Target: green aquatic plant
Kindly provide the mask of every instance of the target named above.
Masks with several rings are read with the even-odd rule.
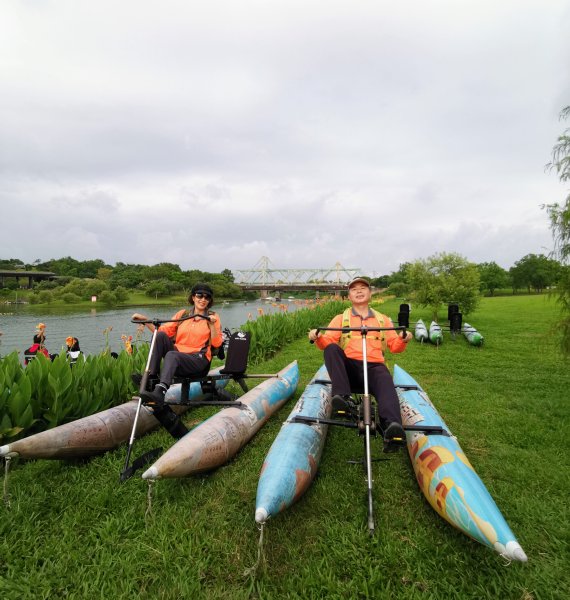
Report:
[[[38,432],[100,411],[127,401],[135,390],[130,378],[131,372],[143,370],[148,352],[147,345],[140,345],[131,354],[125,351],[121,352],[116,359],[105,351],[97,355],[91,355],[71,365],[63,353],[52,361],[40,354],[26,366],[22,366],[16,351],[0,359],[0,440],[13,438]]]

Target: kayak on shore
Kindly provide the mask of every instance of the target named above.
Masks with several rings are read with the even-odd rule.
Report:
[[[327,370],[323,365],[317,372],[295,405],[274,441],[263,463],[257,490],[255,517],[256,523],[264,523],[293,504],[307,491],[317,472],[328,430],[328,424],[293,422],[296,417],[301,416],[322,419],[329,419],[331,415],[331,387]]]
[[[420,489],[430,504],[439,515],[451,524],[475,540],[490,547],[509,560],[526,561],[527,557],[491,496],[447,426],[424,391],[408,373],[396,365],[394,369],[394,381],[398,394],[404,427],[411,426],[425,426],[440,427],[445,434],[406,431],[408,451]]]
[[[72,459],[85,458],[104,453],[116,448],[129,440],[139,400],[132,400],[125,403],[100,412],[15,441],[0,447],[0,457],[20,457],[26,459]],[[137,425],[136,434],[137,438],[157,428],[160,424],[149,409],[142,407]],[[166,402],[177,402],[180,398],[180,384],[175,384],[169,389],[165,398]],[[202,394],[200,382],[194,382],[190,385],[189,398],[196,398]],[[172,407],[180,415],[190,407],[182,405]],[[227,385],[227,379],[215,382],[218,387]],[[211,370],[211,374],[217,374],[222,367]]]
[[[164,478],[183,477],[197,473],[214,469],[228,462],[255,434],[267,421],[295,392],[299,379],[299,370],[297,361],[293,361],[275,376],[267,379],[237,399],[242,406],[225,408],[200,424],[180,439],[149,468],[142,475],[143,479],[152,480]]]

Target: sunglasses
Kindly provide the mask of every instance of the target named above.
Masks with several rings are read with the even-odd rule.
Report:
[[[199,293],[194,294],[194,297],[198,299],[204,299],[209,300],[211,299],[211,295],[206,293],[202,293],[198,292]]]

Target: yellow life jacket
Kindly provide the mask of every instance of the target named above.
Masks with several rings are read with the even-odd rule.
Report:
[[[382,330],[377,332],[371,332],[365,337],[373,339],[380,340],[383,353],[385,353],[387,348],[384,332]],[[350,307],[343,312],[341,328],[346,328],[350,327],[350,318],[352,314],[352,308]],[[352,336],[352,330],[347,332],[342,332],[339,344],[343,350],[346,348]],[[380,327],[384,327],[385,323],[383,315],[371,307],[369,311],[371,311],[378,321]]]

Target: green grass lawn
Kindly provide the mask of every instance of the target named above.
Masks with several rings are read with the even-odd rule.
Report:
[[[470,347],[462,336],[453,342],[448,333],[441,348],[411,342],[405,353],[393,358],[424,387],[497,503],[528,556],[528,564],[507,564],[499,555],[455,530],[435,513],[419,491],[406,451],[374,464],[376,535],[370,539],[366,525],[366,486],[362,467],[345,462],[362,456],[362,441],[351,429],[331,428],[317,478],[308,493],[293,507],[269,522],[264,531],[263,562],[256,573],[247,572],[257,561],[259,534],[254,518],[257,482],[263,459],[293,404],[291,400],[228,465],[206,475],[157,482],[153,487],[151,513],[146,515],[148,483],[136,477],[121,485],[117,481],[125,459],[125,447],[83,463],[24,461],[12,465],[8,482],[12,507],[0,507],[0,597],[8,599],[47,598],[424,598],[566,599],[570,597],[568,426],[570,391],[570,365],[560,358],[552,328],[557,306],[545,296],[486,297],[477,311],[466,319],[486,337],[483,348]],[[301,339],[255,369],[258,373],[275,371],[298,358],[302,377],[296,398],[322,362],[322,353]],[[135,456],[158,445],[167,447],[173,443],[167,434],[157,431],[136,443]],[[197,422],[214,409],[199,409],[187,417],[187,423]],[[381,308],[394,318],[398,304],[393,300]],[[413,306],[412,320],[430,316]],[[381,440],[373,440],[374,451],[380,456]]]

